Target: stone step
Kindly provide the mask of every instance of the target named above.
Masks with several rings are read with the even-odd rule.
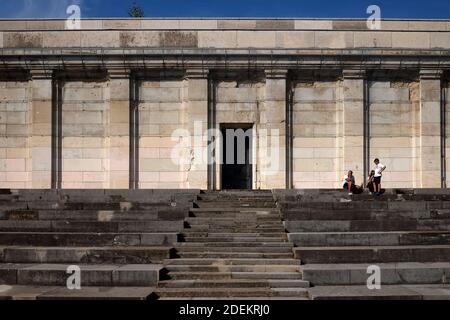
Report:
[[[310,298],[314,300],[450,300],[450,285],[432,285],[428,284],[426,285],[382,285],[380,290],[371,290],[366,287],[368,286],[319,286],[308,289]]]
[[[183,245],[185,246],[176,245],[175,248],[178,253],[207,253],[211,252],[224,253],[231,253],[229,252],[236,253],[242,252],[249,253],[288,253],[292,255],[293,251],[291,246],[284,247],[278,246],[235,246],[231,247],[227,246],[223,247],[215,246],[207,246],[209,247],[201,246],[191,246]]]
[[[171,279],[178,280],[190,280],[194,279],[201,280],[215,280],[238,279],[259,279],[257,280],[265,279],[288,280],[286,281],[301,280],[303,275],[299,272],[281,272],[277,271],[269,272],[208,272],[184,272],[180,271],[178,272],[169,272],[168,275]]]
[[[267,258],[269,259],[290,258],[294,257],[292,252],[287,253],[267,252],[224,252],[214,252],[208,251],[198,252],[200,251],[194,252],[188,252],[182,251],[184,252],[178,252],[178,256],[181,258],[224,258],[222,259],[228,258],[232,259],[249,258]]]
[[[80,264],[81,273],[81,286],[109,286],[113,287],[120,286],[156,286],[163,266],[154,264],[131,264],[123,265],[93,264]],[[9,285],[34,285],[39,286],[43,285],[58,286],[66,286],[67,280],[70,275],[67,272],[68,264],[15,264],[1,263],[0,268],[1,278],[3,283]]]
[[[106,210],[20,210],[0,212],[0,220],[43,220],[86,221],[99,221],[103,222],[114,221],[130,221],[165,220],[183,220],[188,213],[188,209],[179,209],[175,210],[164,210],[160,211],[154,210],[132,210],[128,211]]]
[[[287,231],[292,233],[299,232],[346,232],[369,231],[446,231],[450,231],[450,219],[425,219],[421,220],[413,219],[385,219],[383,220],[309,220],[311,221],[303,220],[298,221],[294,220],[285,221],[284,224]]]
[[[305,210],[296,210],[282,211],[285,220],[305,220],[309,221],[314,220],[353,220],[351,221],[359,220],[381,220],[390,219],[394,220],[405,219],[450,219],[450,214],[448,215],[438,211],[412,210],[404,211],[392,210],[394,211],[380,210],[354,210],[350,209],[330,210],[323,209]]]
[[[189,242],[209,242],[213,241],[220,242],[238,242],[247,243],[247,245],[251,245],[248,243],[261,242],[278,242],[287,241],[287,236],[281,237],[267,237],[261,236],[243,237],[235,236],[237,237],[232,236],[216,237],[213,236],[209,237],[196,237],[192,236],[190,237],[183,237],[184,241]]]
[[[153,221],[90,221],[77,220],[75,221],[59,220],[26,220],[22,221],[14,220],[0,220],[0,231],[13,232],[17,232],[21,231],[28,232],[34,231],[39,232],[120,232],[179,232],[183,230],[183,226],[184,224],[182,220],[174,221],[161,221],[157,220]]]
[[[329,202],[323,201],[288,203],[280,203],[279,206],[285,212],[310,212],[312,213],[321,211],[325,212],[338,211],[352,211],[356,213],[381,212],[393,213],[398,212],[405,213],[413,211],[422,212],[432,212],[436,210],[440,210],[444,213],[448,213],[450,206],[450,201],[387,201],[383,202],[377,201],[358,201],[347,200],[343,201],[337,201]]]
[[[197,297],[193,297],[189,298],[183,297],[166,297],[158,298],[158,300],[184,300],[182,301],[191,300],[196,300],[203,301],[207,300],[220,301],[236,300],[251,301],[256,301],[260,300],[269,301],[276,301],[280,300],[284,301],[288,300],[291,301],[308,301],[310,300],[308,296],[290,296],[284,297],[280,296],[272,297],[212,297],[201,296]]]
[[[219,226],[215,227],[211,226],[191,226],[188,228],[184,228],[185,232],[196,233],[196,232],[201,233],[209,233],[207,232],[216,233],[282,233],[286,232],[283,227],[272,227],[270,228],[266,227],[260,228],[262,227],[227,227]]]
[[[409,262],[403,263],[380,263],[376,264],[380,269],[381,285],[406,284],[445,284],[450,282],[450,262],[425,263]],[[370,264],[306,264],[302,268],[303,279],[310,281],[314,286],[323,285],[365,285],[370,274],[367,271]]]
[[[45,246],[141,246],[164,245],[171,245],[177,241],[177,233],[88,233],[36,232],[0,232],[0,246],[4,245]]]
[[[215,266],[238,265],[299,265],[299,260],[291,258],[277,259],[250,258],[231,258],[227,259],[213,258],[178,258],[176,259],[167,259],[163,262],[165,266],[180,265],[210,265]]]
[[[347,263],[379,263],[402,262],[450,262],[450,245],[432,245],[418,246],[356,246],[352,247],[348,246],[344,247],[296,247],[293,249],[295,258],[300,259],[302,263],[307,264]]]
[[[249,217],[253,216],[262,217],[275,217],[279,216],[279,209],[273,208],[268,208],[250,207],[244,208],[230,207],[225,205],[221,207],[216,205],[217,206],[213,206],[206,208],[191,208],[189,211],[197,216],[200,216],[197,214],[207,214],[211,216],[223,215],[229,217]]]
[[[238,232],[214,232],[206,231],[208,232],[195,231],[191,231],[187,229],[183,229],[185,230],[180,234],[186,238],[195,237],[221,238],[233,238],[262,237],[279,238],[286,239],[286,232],[248,232],[244,233]]]
[[[186,298],[195,297],[261,297],[269,297],[273,295],[271,288],[261,288],[249,287],[247,288],[156,288],[155,293],[156,297],[160,298],[165,297],[171,297],[169,298],[178,297]]]
[[[213,201],[195,201],[193,204],[194,208],[217,208],[215,207],[224,208],[250,208],[248,209],[255,208],[276,208],[276,204],[272,201],[245,201],[215,200],[217,201],[211,200]]]
[[[109,264],[141,264],[162,263],[162,260],[170,258],[171,247],[109,247],[105,246],[99,247],[42,247],[34,246],[30,247],[10,247],[0,248],[0,262],[15,263],[86,263],[100,264],[104,263]]]
[[[450,245],[450,231],[391,231],[389,232],[338,232],[298,233],[288,233],[288,240],[295,245],[306,247],[307,246],[384,246],[415,245]]]
[[[237,242],[239,241],[229,242],[211,241],[209,242],[178,242],[176,245],[177,248],[184,247],[199,247],[203,248],[216,247],[270,247],[277,247],[292,248],[293,244],[289,242],[276,242],[272,241],[268,242],[259,241],[251,242]]]
[[[304,288],[268,288],[248,287],[246,288],[160,288],[156,289],[155,293],[157,297],[219,297],[217,298],[226,297],[234,298],[237,297],[289,297],[293,296],[305,298],[308,297],[308,290]]]
[[[252,279],[217,279],[215,280],[170,280],[160,281],[157,285],[161,288],[231,288],[251,288],[255,287],[264,288],[305,288],[309,287],[309,282],[302,280],[288,279],[290,280],[276,280],[266,279],[262,280]]]
[[[81,286],[81,289],[71,290],[66,287],[23,285],[0,285],[0,300],[146,300],[154,290],[154,287],[129,287],[125,286],[117,287],[109,287]]]
[[[189,225],[199,225],[222,226],[244,226],[248,225],[253,226],[278,226],[282,224],[281,217],[278,215],[258,217],[252,213],[252,214],[245,216],[238,215],[229,217],[221,215],[216,215],[200,217],[189,217],[184,220]]]
[[[256,264],[250,265],[233,265],[229,264],[213,265],[207,265],[203,264],[197,265],[192,265],[170,264],[165,267],[170,273],[175,272],[203,272],[207,273],[216,272],[247,272],[252,273],[265,272],[269,273],[278,272],[300,272],[300,265],[280,265],[282,264],[272,265],[268,264],[264,265],[261,264],[257,265]]]
[[[132,211],[163,209],[171,209],[175,208],[180,209],[187,209],[192,207],[192,202],[181,202],[177,203],[175,202],[160,203],[148,202],[150,203],[142,202],[123,201],[111,202],[105,202],[97,201],[94,199],[84,199],[87,201],[79,202],[53,201],[25,201],[27,202],[19,201],[14,202],[8,201],[4,201],[0,202],[0,205],[3,211],[23,209],[40,210],[68,210],[72,211],[81,210],[99,210]]]
[[[202,195],[202,194],[197,196],[196,202],[200,202],[221,201],[244,202],[261,202],[259,201],[266,202],[273,202],[275,201],[272,194],[258,195],[244,195],[240,196],[236,195],[232,196],[228,195]]]

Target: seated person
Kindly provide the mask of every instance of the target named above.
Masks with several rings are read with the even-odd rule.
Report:
[[[374,180],[375,172],[376,171],[372,170],[369,175],[367,179],[367,183],[366,188],[368,188],[370,193],[372,194],[374,191]]]
[[[355,178],[353,175],[353,171],[349,170],[347,174],[347,175],[344,176],[343,181],[343,189],[348,191],[348,194],[350,195],[354,194],[353,193],[356,189],[355,182]]]

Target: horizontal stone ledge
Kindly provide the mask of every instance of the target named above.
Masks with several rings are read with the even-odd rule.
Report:
[[[172,18],[145,18],[139,19],[129,18],[111,19],[81,19],[81,29],[84,30],[363,30],[368,29],[366,19],[304,19],[282,18],[187,18],[180,19]],[[406,20],[382,19],[381,24],[381,30],[400,30],[423,31],[443,31],[450,30],[450,22],[447,20]],[[15,30],[37,30],[41,31],[56,30],[65,30],[66,19],[36,19],[30,20],[4,19],[0,21],[0,30],[8,31]]]
[[[154,48],[161,49],[181,48],[190,49],[196,48],[205,49],[321,49],[411,49],[419,50],[440,49],[450,49],[450,32],[443,31],[435,32],[411,31],[385,31],[361,30],[357,31],[343,30],[307,30],[280,31],[274,30],[238,30],[234,31],[220,30],[162,30],[158,31],[118,30],[102,30],[96,31],[76,30],[54,31],[23,31],[12,31],[0,32],[0,48],[35,49],[46,48],[53,49],[64,48],[70,50],[80,48],[107,48],[140,49]]]

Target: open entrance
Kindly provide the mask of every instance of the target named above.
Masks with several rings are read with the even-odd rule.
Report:
[[[222,140],[222,156],[223,154],[221,169],[221,189],[252,189],[252,150],[253,128],[253,124],[221,124]]]

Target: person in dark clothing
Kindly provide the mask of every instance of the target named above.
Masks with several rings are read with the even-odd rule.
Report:
[[[368,188],[368,189],[371,194],[374,193],[374,184],[373,180],[374,180],[375,171],[373,169],[369,174],[368,178],[367,179],[367,183],[366,188]]]

